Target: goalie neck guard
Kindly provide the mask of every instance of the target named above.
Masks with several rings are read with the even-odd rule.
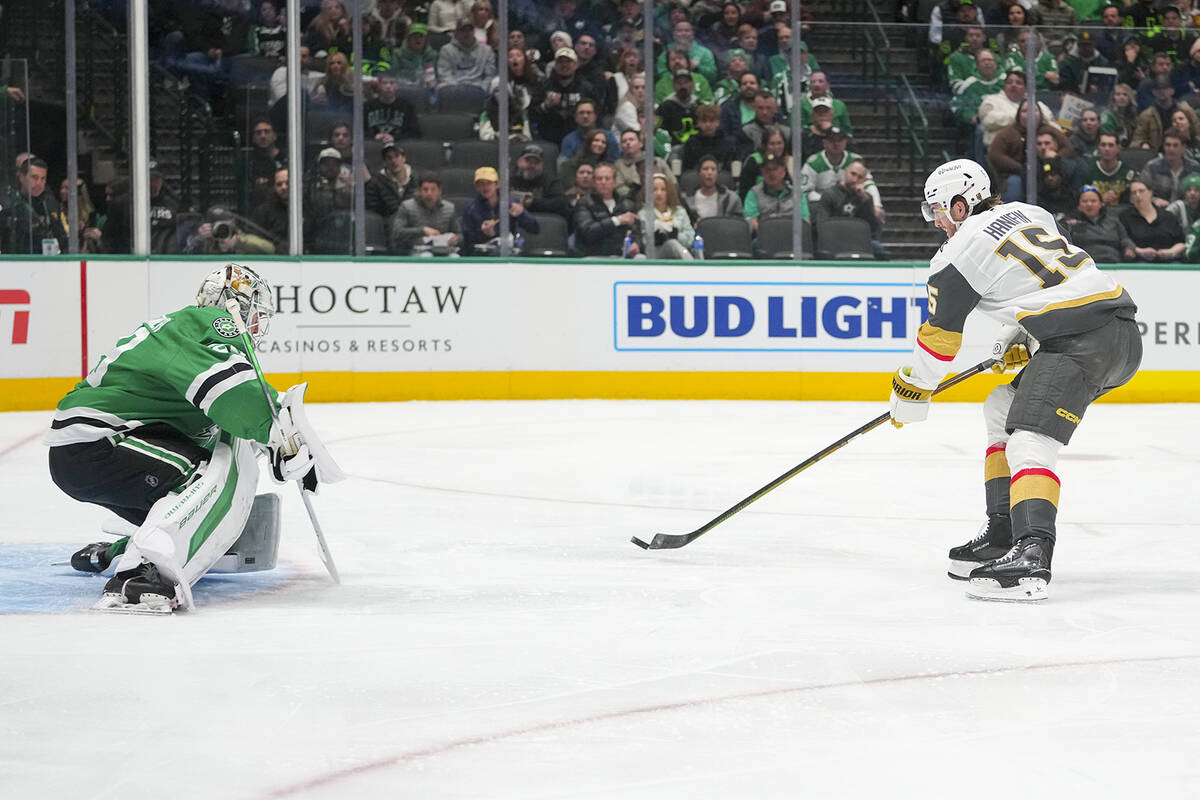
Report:
[[[956,197],[961,197],[971,211],[992,194],[990,179],[985,169],[973,160],[967,159],[956,159],[940,166],[929,175],[924,186],[924,197],[921,208],[925,221],[933,221],[937,212],[949,213],[951,205]]]
[[[241,313],[242,321],[257,348],[269,329],[269,322],[275,311],[272,287],[249,267],[235,264],[228,264],[206,276],[197,294],[196,305],[200,307],[225,307],[228,299],[236,299]]]

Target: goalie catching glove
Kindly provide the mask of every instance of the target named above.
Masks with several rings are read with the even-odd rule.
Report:
[[[1026,365],[1037,348],[1037,342],[1019,325],[1011,326],[1004,324],[993,346],[992,357],[998,361],[990,369],[997,374],[1018,370]]]
[[[342,481],[346,477],[327,450],[307,418],[303,400],[308,383],[302,383],[290,388],[282,399],[277,422],[269,444],[273,478],[282,483],[300,479],[304,489],[315,494],[320,484]]]
[[[892,378],[891,408],[890,412],[894,426],[900,427],[904,424],[924,421],[928,416],[931,397],[937,385],[936,380],[932,385],[928,385],[912,374],[914,369],[910,366],[902,366]]]

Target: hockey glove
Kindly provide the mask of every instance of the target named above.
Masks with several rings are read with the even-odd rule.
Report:
[[[1029,361],[1032,354],[1037,349],[1037,342],[1019,325],[1013,326],[1003,325],[992,349],[992,355],[998,362],[991,367],[992,372],[999,374],[1016,371],[1025,366]]]
[[[893,377],[891,399],[890,397],[892,424],[901,428],[903,424],[924,421],[928,416],[933,387],[925,388],[912,375],[912,366],[903,366]]]
[[[270,452],[272,475],[278,483],[285,483],[301,479],[303,487],[306,491],[316,493],[318,482],[314,461],[307,445],[301,443],[296,451],[290,454],[285,453],[286,446],[271,447]]]

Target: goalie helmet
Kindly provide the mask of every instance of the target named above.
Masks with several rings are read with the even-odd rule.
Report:
[[[924,197],[921,207],[924,218],[927,222],[933,221],[937,212],[949,213],[951,204],[956,197],[961,197],[971,211],[992,194],[990,179],[985,169],[975,161],[968,159],[957,159],[948,162],[939,167],[930,174],[924,185]]]
[[[258,346],[267,333],[270,320],[274,313],[274,301],[272,287],[249,267],[235,264],[228,264],[206,276],[197,294],[196,303],[197,307],[213,307],[226,308],[229,299],[236,299],[240,310],[240,317],[254,344]]]

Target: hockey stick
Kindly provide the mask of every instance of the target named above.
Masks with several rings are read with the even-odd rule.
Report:
[[[890,420],[890,412],[885,412],[807,459],[803,462],[775,479],[704,525],[686,534],[669,534],[657,533],[648,543],[635,536],[630,541],[643,549],[652,550],[681,548],[698,538],[809,467],[841,448],[850,442]],[[944,381],[933,391],[935,395],[975,375],[990,369],[998,360],[990,358]]]
[[[256,357],[253,345],[240,312],[240,307],[236,298],[229,298],[225,304],[226,310],[230,313],[239,332],[274,422],[278,425],[279,416],[264,376]],[[308,496],[303,487],[303,478],[298,478],[295,483],[300,493],[318,542],[319,556],[335,584],[340,584],[340,577],[314,509]]]

